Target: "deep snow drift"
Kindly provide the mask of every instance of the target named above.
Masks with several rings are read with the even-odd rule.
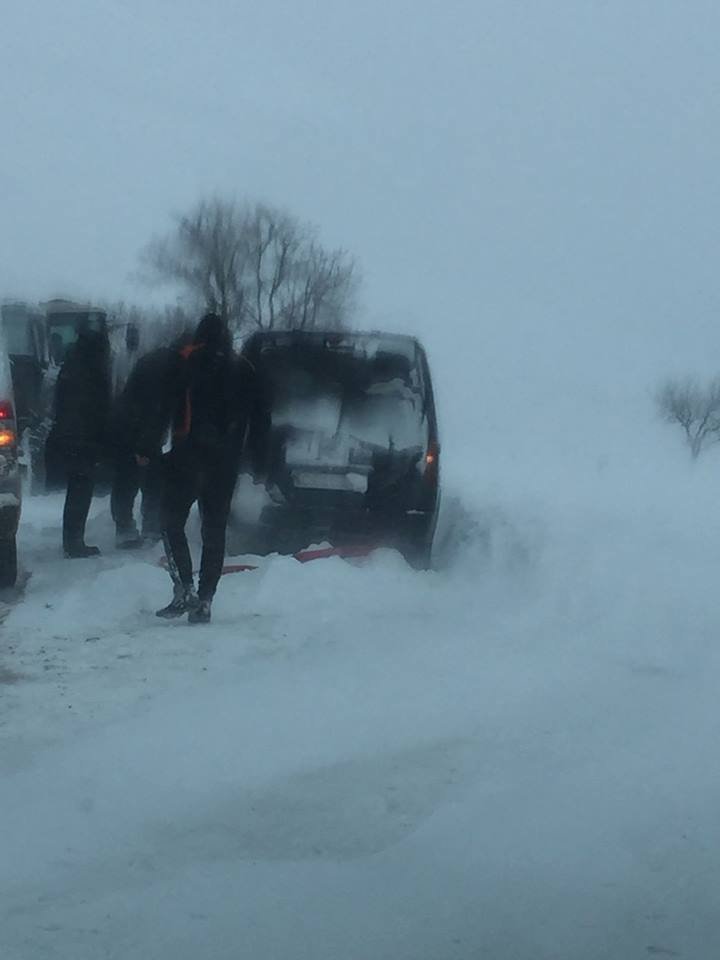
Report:
[[[513,469],[512,458],[448,464],[436,572],[413,573],[395,553],[382,552],[360,566],[333,559],[304,565],[273,557],[260,570],[223,578],[210,628],[157,622],[152,613],[170,593],[167,578],[152,556],[109,553],[98,562],[58,559],[60,501],[56,498],[26,500],[22,535],[24,563],[32,572],[24,597],[6,613],[0,643],[0,834],[0,938],[3,960],[127,958],[281,958],[589,960],[670,956],[707,960],[720,947],[720,784],[714,746],[720,729],[717,577],[720,565],[715,487],[718,464],[709,457],[691,471],[666,438],[654,437],[635,460],[576,456],[572,478],[561,454]],[[111,543],[106,501],[98,501],[92,532],[103,546]]]

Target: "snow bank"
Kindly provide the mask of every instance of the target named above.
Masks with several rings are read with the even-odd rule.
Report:
[[[666,951],[699,958],[720,939],[713,891],[720,873],[720,837],[715,815],[720,787],[711,752],[720,722],[716,705],[720,666],[715,580],[719,562],[712,459],[692,470],[657,451],[645,465],[545,470],[532,489],[498,460],[464,487],[446,466],[444,510],[438,540],[439,570],[417,574],[390,550],[357,564],[333,559],[302,565],[289,558],[269,557],[257,571],[223,578],[209,629],[156,621],[152,613],[169,594],[169,581],[152,556],[107,556],[69,564],[47,549],[59,533],[49,502],[28,500],[23,532],[25,560],[34,567],[25,598],[5,619],[3,663],[13,679],[0,702],[3,848],[0,875],[5,953],[12,958],[119,956],[124,958],[377,957],[622,958]],[[102,503],[91,528],[103,546],[111,531]]]

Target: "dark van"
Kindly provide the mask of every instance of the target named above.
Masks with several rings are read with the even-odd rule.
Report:
[[[434,397],[427,357],[417,338],[381,333],[266,331],[253,334],[244,344],[243,355],[256,368],[267,386],[271,425],[263,442],[264,471],[272,498],[261,510],[255,528],[262,547],[258,552],[294,553],[312,543],[329,542],[335,546],[390,546],[399,549],[415,567],[428,568],[439,503],[439,439]]]

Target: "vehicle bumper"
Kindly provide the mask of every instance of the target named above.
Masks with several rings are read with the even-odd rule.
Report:
[[[10,539],[16,535],[20,518],[20,505],[19,501],[12,503],[8,502],[5,495],[0,495],[0,540]]]
[[[387,514],[361,509],[342,509],[326,507],[273,506],[263,510],[257,523],[247,530],[247,546],[237,552],[266,554],[271,553],[294,554],[310,545],[328,542],[337,547],[365,546],[378,548],[385,547],[397,549],[413,563],[415,557],[429,556],[436,524],[436,511],[431,512],[412,510]]]
[[[9,539],[15,536],[19,525],[21,510],[21,490],[19,482],[0,484],[0,539]]]

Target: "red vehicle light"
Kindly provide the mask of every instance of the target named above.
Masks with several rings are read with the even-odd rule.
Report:
[[[435,441],[431,441],[428,447],[425,458],[425,481],[431,483],[437,483],[439,467],[439,444]]]
[[[10,420],[14,419],[14,412],[12,403],[9,401],[0,401],[0,420]]]

